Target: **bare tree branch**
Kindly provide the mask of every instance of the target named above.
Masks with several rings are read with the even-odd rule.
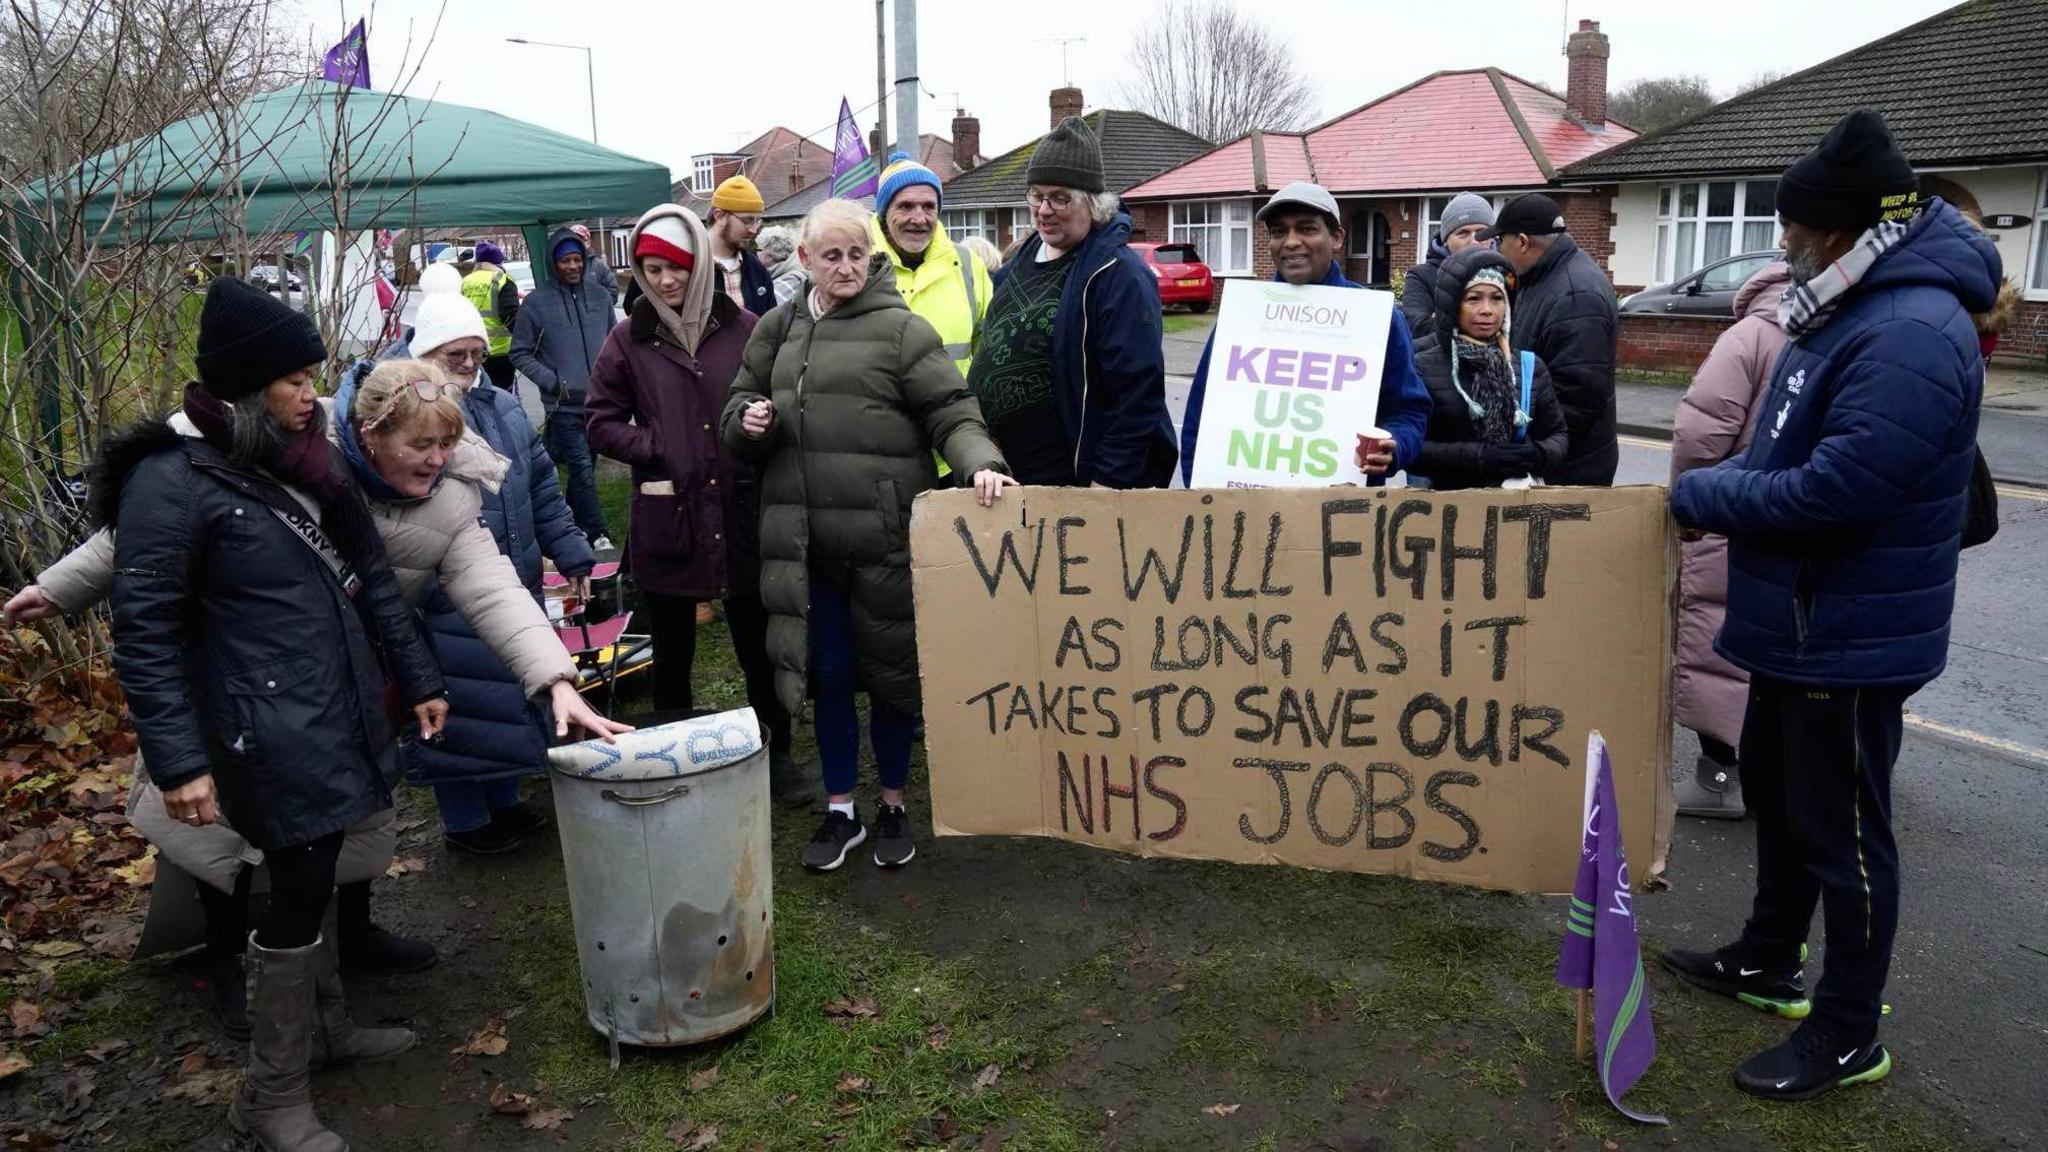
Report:
[[[1229,140],[1255,129],[1288,130],[1306,127],[1318,115],[1319,97],[1288,46],[1268,28],[1238,10],[1229,0],[1165,0],[1132,45],[1128,59],[1131,75],[1123,84],[1123,98],[1139,109],[1210,141]]]

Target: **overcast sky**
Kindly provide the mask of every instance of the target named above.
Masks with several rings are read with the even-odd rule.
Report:
[[[588,45],[595,50],[599,139],[606,146],[664,163],[681,179],[693,153],[732,149],[778,123],[827,144],[842,94],[857,110],[875,100],[874,6],[866,0],[449,0],[303,1],[316,39],[332,42],[359,16],[370,17],[372,84],[487,108],[581,137],[590,134],[589,98],[582,53],[505,43],[510,36]],[[1438,69],[1492,66],[1562,89],[1566,73],[1560,47],[1568,23],[1594,18],[1611,39],[1610,89],[1639,78],[1687,72],[1704,74],[1722,96],[1759,72],[1800,70],[1945,9],[1945,0],[1721,0],[1705,4],[1633,0],[1458,0],[1454,3],[1395,3],[1390,0],[1324,0],[1320,2],[1244,4],[1288,41],[1319,90],[1322,117],[1335,116]],[[1118,88],[1132,38],[1157,12],[1155,0],[1005,3],[983,0],[919,0],[919,74],[930,93],[920,101],[920,129],[947,135],[956,103],[981,118],[983,153],[998,155],[1047,129],[1047,93],[1062,82],[1060,37],[1086,37],[1069,48],[1071,76],[1091,108],[1128,106]]]

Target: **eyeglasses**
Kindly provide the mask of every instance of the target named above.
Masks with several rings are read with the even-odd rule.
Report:
[[[469,351],[457,351],[442,349],[430,354],[433,359],[455,365],[480,364],[486,357],[486,352],[481,350]]]
[[[1027,203],[1033,209],[1049,206],[1056,211],[1065,211],[1074,205],[1076,198],[1071,192],[1059,191],[1043,193],[1034,190],[1027,193]]]

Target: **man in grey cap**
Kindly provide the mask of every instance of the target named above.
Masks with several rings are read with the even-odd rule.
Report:
[[[1155,277],[1127,244],[1132,222],[1107,187],[1097,136],[1082,117],[1069,117],[1041,140],[1025,172],[1035,231],[998,275],[967,381],[1017,481],[1029,485],[1158,488],[1170,483],[1177,450],[1165,398],[1161,308]]]
[[[1339,255],[1344,251],[1344,232],[1337,202],[1328,190],[1313,183],[1297,182],[1278,190],[1257,215],[1264,226],[1277,282],[1359,289],[1365,287],[1344,277]],[[1358,431],[1357,463],[1372,485],[1384,484],[1384,478],[1406,466],[1420,451],[1432,406],[1430,394],[1414,367],[1414,347],[1406,322],[1398,308],[1391,317],[1384,353],[1377,418],[1385,439]],[[1181,468],[1184,482],[1190,482],[1214,340],[1213,329],[1193,377],[1181,431]]]
[[[1427,259],[1406,272],[1402,294],[1401,310],[1409,325],[1412,338],[1419,343],[1427,343],[1434,335],[1436,327],[1435,290],[1439,270],[1445,258],[1479,242],[1479,234],[1494,223],[1494,209],[1486,199],[1474,193],[1464,191],[1449,202],[1427,240]]]
[[[1566,229],[1563,213],[1555,201],[1541,193],[1527,193],[1504,205],[1495,224],[1481,233],[1481,240],[1498,240],[1498,249],[1514,267],[1520,280],[1515,292],[1511,341],[1515,351],[1533,351],[1548,369],[1566,418],[1570,438],[1565,462],[1547,480],[1562,485],[1611,486],[1618,467],[1615,385],[1618,339],[1617,309],[1612,283],[1591,256],[1578,248]]]

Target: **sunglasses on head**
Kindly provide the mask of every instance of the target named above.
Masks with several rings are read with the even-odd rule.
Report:
[[[404,382],[399,388],[394,390],[377,416],[363,424],[362,431],[369,434],[394,414],[407,387],[424,403],[436,402],[445,396],[452,397],[459,393],[454,383],[427,377],[422,377]]]

